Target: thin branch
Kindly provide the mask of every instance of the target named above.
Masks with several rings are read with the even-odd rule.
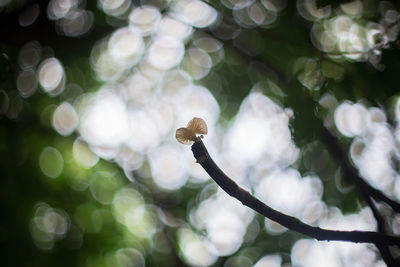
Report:
[[[329,230],[311,226],[302,222],[298,219],[275,210],[265,204],[253,196],[247,191],[240,187],[226,175],[222,171],[215,163],[210,156],[200,137],[195,142],[192,146],[192,152],[197,161],[211,177],[226,193],[242,202],[242,204],[247,206],[264,216],[276,222],[289,229],[321,241],[344,241],[358,243],[372,243],[376,245],[393,245],[400,246],[400,237],[391,236],[371,231],[339,231]]]
[[[385,223],[384,219],[383,219],[371,197],[362,192],[362,194],[367,203],[370,207],[377,222],[378,229],[378,233],[379,232],[383,234],[386,234]],[[392,267],[399,266],[399,262],[396,261],[396,260],[391,253],[389,247],[385,245],[378,244],[376,245],[383,259],[387,266]]]
[[[373,187],[366,182],[358,173],[357,169],[350,164],[349,160],[346,160],[347,156],[342,149],[340,145],[336,139],[326,127],[322,126],[321,131],[320,139],[325,145],[332,156],[341,163],[346,178],[353,180],[359,190],[375,199],[382,201],[389,205],[392,209],[398,213],[400,213],[400,203],[396,202],[385,195],[379,190]]]
[[[385,226],[385,222],[372,199],[373,196],[368,193],[378,191],[373,188],[367,183],[359,176],[357,171],[350,163],[348,157],[347,157],[336,139],[325,126],[321,126],[321,139],[327,147],[329,152],[342,164],[345,176],[348,180],[352,180],[355,184],[360,193],[371,209],[376,220],[377,221],[378,231],[383,234],[386,234]],[[386,245],[376,245],[385,263],[389,266],[399,266],[399,264],[392,255],[389,249]],[[385,200],[388,197],[384,196],[380,191],[374,194],[374,195],[379,197],[383,196]],[[395,211],[396,203],[394,207],[392,207]],[[391,203],[395,201],[390,200]],[[384,201],[383,199],[380,200]]]

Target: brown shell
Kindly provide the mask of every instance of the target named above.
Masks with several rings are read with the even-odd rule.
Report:
[[[188,129],[196,134],[201,134],[205,135],[208,133],[208,129],[206,124],[204,120],[202,118],[194,117],[187,125],[187,129]]]
[[[186,145],[191,145],[195,142],[196,138],[196,134],[192,131],[186,128],[180,128],[176,130],[176,138],[178,141],[179,142]]]

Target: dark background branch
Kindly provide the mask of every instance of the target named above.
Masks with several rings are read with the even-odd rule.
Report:
[[[327,148],[330,153],[341,165],[346,179],[353,181],[361,195],[371,209],[377,222],[378,232],[383,234],[387,234],[384,217],[382,217],[373,200],[373,198],[384,202],[391,206],[394,211],[399,212],[400,205],[387,197],[380,191],[374,188],[366,182],[358,173],[357,169],[353,166],[351,164],[348,158],[335,137],[325,126],[321,126],[321,133],[320,138]],[[399,266],[400,263],[395,260],[387,246],[383,245],[376,245],[381,254],[383,259],[388,266]]]
[[[344,173],[345,177],[355,183],[358,189],[363,194],[370,196],[376,200],[382,201],[389,205],[392,209],[398,213],[400,213],[400,204],[386,196],[379,190],[373,187],[367,183],[364,179],[360,177],[356,168],[352,166],[347,158],[347,155],[345,154],[337,140],[327,128],[322,126],[321,129],[320,139],[334,158],[336,160],[341,163]]]
[[[384,220],[372,199],[372,198],[364,193],[362,193],[363,196],[369,206],[370,207],[377,222],[378,232],[382,233],[383,234],[387,234],[387,233]],[[388,246],[378,244],[376,245],[385,263],[389,266],[399,266],[400,264],[392,255]]]

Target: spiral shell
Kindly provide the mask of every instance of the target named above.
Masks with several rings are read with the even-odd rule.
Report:
[[[208,129],[206,124],[204,120],[202,118],[194,117],[193,119],[189,121],[186,128],[195,133],[196,134],[202,134],[206,135],[208,133]]]
[[[196,138],[196,134],[192,131],[186,128],[180,128],[176,130],[176,139],[181,143],[187,145],[191,145],[195,142]]]

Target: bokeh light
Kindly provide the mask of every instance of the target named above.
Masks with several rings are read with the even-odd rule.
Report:
[[[336,128],[345,136],[350,137],[355,137],[350,150],[350,154],[351,158],[355,164],[360,170],[361,175],[372,185],[391,194],[397,194],[393,189],[393,185],[398,179],[396,172],[393,167],[391,160],[392,154],[395,153],[394,137],[386,121],[386,117],[382,110],[375,108],[368,109],[360,103],[343,102],[335,108],[334,117]]]
[[[191,222],[200,230],[207,230],[209,241],[210,242],[207,246],[208,250],[214,254],[220,256],[230,255],[237,251],[243,241],[243,237],[246,231],[246,227],[251,221],[254,215],[254,212],[244,207],[239,203],[222,192],[219,193],[201,202],[198,208],[191,213]]]
[[[268,158],[271,163],[274,162],[289,165],[297,159],[298,155],[298,150],[294,145],[291,139],[290,131],[288,127],[289,117],[287,112],[262,94],[253,92],[243,101],[238,114],[228,133],[227,145],[229,150],[234,154],[242,155],[250,164],[254,164],[264,157]]]
[[[38,203],[35,208],[35,212],[33,217],[30,223],[30,229],[31,235],[36,246],[43,250],[51,250],[54,246],[57,241],[64,238],[68,231],[70,226],[70,219],[68,215],[65,211],[51,207],[45,203]]]
[[[94,199],[103,204],[111,204],[113,200],[113,198],[118,189],[119,189],[120,185],[116,179],[114,179],[115,174],[114,173],[106,172],[96,172],[92,177],[90,183],[90,191]]]
[[[134,65],[139,59],[142,53],[143,49],[143,42],[141,36],[132,31],[128,28],[123,28],[113,33],[108,43],[108,48],[111,55],[115,63],[122,66],[120,67],[128,67]]]
[[[328,266],[340,266],[344,262],[352,262],[352,264],[363,266],[382,266],[383,262],[377,259],[374,249],[366,244],[342,243],[333,241],[331,242],[320,242],[313,240],[305,239],[301,239],[296,242],[292,249],[291,256],[292,263],[298,266],[319,266],[322,264]],[[364,209],[358,214],[352,214],[344,216],[337,209],[330,210],[330,213],[322,223],[321,226],[332,229],[351,230],[375,230],[375,222],[372,213],[369,209]]]
[[[254,266],[255,267],[280,267],[281,265],[282,260],[281,256],[277,255],[267,255],[265,256],[264,256],[259,260],[257,262]]]
[[[19,91],[22,97],[28,97],[32,95],[33,95],[36,90],[37,86],[37,82],[36,73],[32,70],[24,70],[26,71],[21,71],[17,78],[16,84]]]
[[[52,121],[53,128],[60,134],[65,136],[70,134],[75,130],[78,125],[78,117],[76,112],[73,106],[66,102],[64,102],[59,105],[56,109],[53,114]]]
[[[348,137],[352,137],[356,135],[361,135],[362,133],[368,125],[368,120],[367,122],[368,116],[367,109],[363,106],[359,104],[342,103],[338,108],[336,108],[334,117],[335,119],[335,123],[341,133]]]
[[[98,6],[107,14],[114,16],[118,16],[122,15],[129,9],[131,5],[131,1],[127,0],[99,0],[98,2]]]
[[[126,266],[144,267],[145,265],[145,259],[142,253],[138,250],[134,248],[121,248],[107,258],[106,263],[107,261],[107,266],[121,266],[125,267]]]
[[[172,8],[173,12],[172,14],[183,22],[184,22],[198,28],[203,28],[209,26],[216,21],[218,15],[215,9],[211,7],[204,2],[197,0],[180,0],[175,2]]]
[[[258,197],[272,207],[285,213],[300,218],[307,223],[315,223],[324,213],[323,204],[321,202],[322,191],[323,189],[321,181],[316,177],[306,177],[302,178],[296,170],[290,169],[284,171],[276,170],[267,174],[267,176],[262,178],[256,190]],[[267,227],[267,230],[272,230]]]
[[[113,207],[114,215],[118,221],[126,227],[129,232],[140,238],[149,238],[156,232],[157,228],[157,222],[154,208],[145,204],[144,200],[141,194],[135,190],[131,188],[123,188],[116,193],[113,200]]]
[[[168,36],[179,40],[183,40],[187,37],[192,33],[192,28],[191,26],[184,23],[171,17],[166,16],[161,19],[157,31],[157,35],[160,36]]]
[[[83,8],[84,1],[76,0],[51,0],[47,8],[47,15],[50,20],[55,20],[58,32],[58,33],[69,37],[76,37],[81,36],[87,33],[91,28],[93,24],[94,17],[92,12],[87,10]]]
[[[222,45],[211,38],[203,38],[190,50],[185,51],[184,42],[192,33],[192,29],[176,14],[189,2],[183,2],[176,5],[171,13],[162,13],[154,6],[142,6],[133,8],[129,16],[129,26],[118,29],[107,38],[99,41],[92,51],[91,63],[99,79],[107,83],[98,93],[81,97],[77,105],[77,111],[79,115],[79,132],[92,150],[98,156],[108,159],[114,158],[123,168],[129,179],[135,179],[128,173],[143,166],[144,155],[148,155],[152,177],[157,185],[165,190],[176,190],[184,186],[188,177],[186,168],[182,168],[182,162],[189,166],[190,155],[179,150],[162,140],[179,125],[187,123],[194,115],[204,118],[210,126],[216,123],[220,110],[217,102],[207,88],[192,84],[193,80],[200,79],[207,75],[212,65],[218,63],[221,59]],[[211,12],[212,8],[201,2],[200,7]],[[196,174],[196,177],[206,180],[203,175]],[[210,138],[214,135],[211,131]]]
[[[97,146],[103,146],[113,148],[117,147],[127,139],[128,125],[128,118],[125,104],[120,97],[110,90],[105,87],[102,91],[88,99],[87,107],[82,111],[80,121],[80,132],[83,138],[90,144]]]
[[[64,164],[64,160],[62,155],[56,148],[52,147],[45,147],[42,151],[39,158],[39,164],[40,168],[45,175],[51,178],[55,178],[59,176],[63,170]]]
[[[65,82],[65,75],[63,67],[58,59],[54,58],[48,58],[41,62],[38,68],[38,76],[39,82],[45,92],[49,94],[54,96],[60,94],[64,90]]]
[[[73,155],[76,161],[83,166],[89,168],[93,166],[97,163],[99,159],[98,156],[93,153],[90,148],[88,144],[80,138],[78,138],[74,141],[73,148]]]
[[[180,249],[183,257],[186,262],[191,265],[198,266],[207,266],[211,265],[216,261],[217,257],[210,252],[207,248],[207,241],[197,235],[190,230],[186,227],[182,227],[178,233],[178,240],[180,245]]]
[[[18,58],[18,63],[21,69],[25,70],[29,70],[35,68],[38,63],[40,62],[42,51],[41,45],[36,41],[32,41],[25,44],[25,45],[21,47]]]
[[[40,10],[40,8],[38,4],[34,4],[19,15],[18,19],[19,23],[22,27],[26,27],[32,25],[36,20],[39,16]]]
[[[149,6],[140,6],[142,7],[135,8],[129,17],[131,30],[135,31],[140,32],[141,35],[146,36],[150,35],[157,27],[159,22],[161,18],[161,16],[160,12],[156,8]]]
[[[159,147],[155,150],[149,155],[149,159],[153,178],[158,185],[163,188],[169,190],[174,190],[178,189],[183,186],[187,179],[187,168],[188,163],[183,157],[182,153],[180,149],[173,145],[166,145]]]
[[[206,76],[210,70],[210,69],[212,65],[212,61],[209,55],[203,51],[199,49],[194,48],[187,51],[182,63],[182,69],[188,73],[192,76],[194,80],[197,80],[202,78]]]
[[[74,219],[74,220],[78,226],[83,232],[90,233],[98,233],[102,229],[104,221],[101,215],[101,210],[96,208],[95,204],[88,202],[90,203],[84,203],[80,205],[75,208]]]
[[[159,37],[155,39],[149,48],[148,55],[148,59],[151,64],[158,68],[163,69],[168,69],[173,67],[180,63],[183,57],[184,53],[184,46],[182,42],[176,39],[169,37]]]
[[[50,19],[60,19],[66,16],[70,10],[74,8],[79,4],[79,0],[67,0],[63,1],[59,0],[51,0],[48,6],[47,14]]]
[[[383,66],[380,62],[381,56],[381,49],[387,46],[390,41],[399,34],[400,28],[389,26],[396,22],[392,18],[396,12],[391,4],[386,1],[382,1],[380,5],[384,11],[383,18],[379,23],[373,22],[365,23],[361,18],[366,9],[372,8],[369,4],[361,1],[353,1],[341,4],[339,8],[334,15],[329,5],[317,9],[315,1],[308,0],[298,1],[298,12],[306,19],[314,22],[311,34],[311,39],[315,47],[328,54],[332,58],[336,60],[347,59],[357,61],[368,61],[376,68],[382,70]]]

